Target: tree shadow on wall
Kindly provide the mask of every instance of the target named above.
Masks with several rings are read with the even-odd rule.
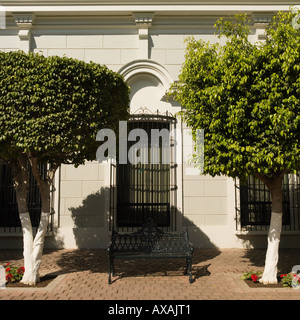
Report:
[[[71,216],[73,220],[74,224],[73,231],[77,247],[80,248],[106,248],[109,240],[107,237],[106,231],[104,228],[107,224],[109,217],[109,209],[110,189],[103,186],[100,190],[89,195],[82,201],[82,204],[76,207],[72,207],[68,208],[71,212]],[[100,232],[102,228],[104,232]]]
[[[69,208],[74,222],[74,235],[76,239],[76,245],[81,249],[63,252],[61,258],[58,263],[61,268],[67,272],[75,272],[87,270],[99,273],[108,273],[108,257],[107,250],[97,248],[106,248],[110,239],[107,235],[109,222],[109,214],[110,192],[109,188],[102,188],[98,191],[86,197],[78,207],[73,207]],[[185,259],[154,259],[152,260],[115,260],[115,266],[116,276],[115,280],[123,277],[158,276],[174,276],[183,275],[185,268]],[[195,248],[193,258],[192,272],[194,279],[210,275],[209,266],[213,263],[213,259],[221,253],[200,228],[187,218],[179,212],[177,218],[182,221],[183,229],[188,228],[190,236],[191,242],[201,243],[201,248]],[[100,234],[103,229],[105,234]]]

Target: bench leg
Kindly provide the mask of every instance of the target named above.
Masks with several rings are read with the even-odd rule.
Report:
[[[111,260],[109,257],[109,271],[108,280],[108,284],[111,284]]]
[[[185,273],[186,275],[188,270],[189,272],[189,282],[192,283],[194,282],[194,280],[192,276],[192,258],[187,258],[186,261],[186,271]]]
[[[112,283],[111,279],[111,275],[114,276],[115,272],[114,267],[113,258],[109,257],[109,274],[108,283],[110,284]]]
[[[112,266],[111,264],[112,268],[112,276],[115,276],[115,272],[114,263],[114,259],[112,259]]]
[[[184,275],[187,275],[189,267],[189,260],[187,257],[186,262],[186,267],[184,273]]]

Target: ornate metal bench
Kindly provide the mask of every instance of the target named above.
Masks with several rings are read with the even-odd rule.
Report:
[[[187,230],[182,234],[168,233],[164,232],[153,224],[152,220],[148,220],[146,224],[141,229],[133,233],[120,234],[113,229],[112,234],[111,242],[108,248],[109,264],[109,274],[108,283],[111,284],[111,276],[114,276],[115,271],[114,268],[114,259],[124,259],[128,260],[135,259],[182,258],[180,259],[186,259],[186,265],[185,274],[189,273],[189,279],[190,283],[194,282],[191,271],[192,265],[193,246],[189,241]]]

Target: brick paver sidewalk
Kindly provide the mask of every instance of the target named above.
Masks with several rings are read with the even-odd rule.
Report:
[[[78,250],[61,250],[51,251],[45,249],[40,271],[41,275],[54,273],[59,275],[47,288],[8,288],[0,290],[0,300],[120,300],[237,300],[272,300],[277,299],[300,300],[300,290],[283,288],[277,289],[258,288],[254,289],[248,287],[244,282],[239,279],[243,272],[254,270],[263,270],[265,255],[265,250],[248,250],[236,249],[214,250],[196,249],[194,256],[193,267],[194,283],[190,284],[187,276],[183,275],[185,262],[180,260],[126,261],[116,261],[116,275],[112,284],[108,286],[108,266],[107,251],[103,249],[95,250],[82,249]],[[294,265],[300,265],[300,250],[284,250],[280,251],[279,273],[289,273]],[[0,264],[10,263],[19,266],[23,265],[22,252],[11,250],[0,250]]]

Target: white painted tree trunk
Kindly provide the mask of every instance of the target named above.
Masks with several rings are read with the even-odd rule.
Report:
[[[27,283],[23,280],[28,278],[28,274],[30,274],[31,266],[31,261],[30,257],[32,256],[33,240],[32,224],[31,223],[29,212],[25,212],[27,213],[20,213],[19,215],[21,223],[23,234],[23,250],[24,264],[25,272],[23,276],[22,282]]]
[[[259,281],[265,284],[273,284],[278,282],[277,277],[277,267],[279,256],[279,248],[281,231],[282,223],[282,213],[272,212],[269,232],[268,235],[268,245],[265,262],[265,268],[262,277]]]
[[[35,285],[39,280],[39,271],[41,262],[45,236],[47,228],[50,213],[41,211],[41,216],[40,223],[36,234],[33,239],[33,233],[29,213],[24,213],[20,214],[20,218],[22,226],[23,234],[23,243],[24,249],[23,253],[24,257],[24,266],[25,270],[23,278],[21,281],[22,283],[30,285]]]
[[[272,209],[270,225],[268,235],[268,244],[265,262],[265,268],[260,282],[264,284],[275,284],[278,282],[277,277],[277,266],[279,258],[279,248],[280,240],[282,225],[282,181],[283,173],[274,176],[268,181],[267,185],[271,193],[272,203]]]

